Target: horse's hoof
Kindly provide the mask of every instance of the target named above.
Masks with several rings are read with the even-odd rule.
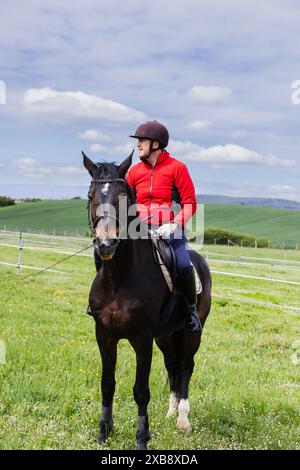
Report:
[[[147,450],[147,446],[146,443],[142,442],[138,442],[137,445],[137,450]]]
[[[113,429],[114,425],[114,421],[113,420],[109,422],[101,421],[100,422],[100,431],[97,441],[98,439],[98,444],[101,445],[107,440]]]
[[[177,421],[176,427],[181,430],[188,433],[192,431],[192,427],[188,419],[180,418],[178,418]]]

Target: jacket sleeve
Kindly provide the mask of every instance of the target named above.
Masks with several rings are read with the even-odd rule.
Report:
[[[183,163],[176,168],[175,175],[175,184],[178,190],[181,200],[181,204],[182,208],[180,212],[176,215],[173,222],[179,225],[184,226],[195,213],[197,209],[197,204],[195,192],[195,188],[187,167]]]

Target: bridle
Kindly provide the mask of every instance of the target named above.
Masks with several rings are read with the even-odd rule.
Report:
[[[89,199],[87,206],[88,212],[88,224],[91,231],[94,232],[100,220],[106,218],[110,218],[115,220],[119,225],[119,236],[115,240],[121,241],[122,235],[125,228],[126,228],[125,223],[120,226],[119,219],[113,215],[109,214],[107,210],[97,216],[94,221],[92,220],[91,209],[91,202]],[[135,203],[135,199],[131,190],[128,184],[124,178],[109,178],[105,179],[92,179],[91,184],[120,183],[125,184],[126,190],[126,194],[129,199],[131,205]]]

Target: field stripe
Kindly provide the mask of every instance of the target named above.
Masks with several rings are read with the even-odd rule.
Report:
[[[21,266],[22,270],[24,268],[29,269],[36,270],[40,271],[44,269],[43,268],[39,268],[30,266],[23,265]],[[18,265],[14,263],[2,262],[0,262],[1,265],[5,265],[14,267],[18,267]],[[48,271],[62,274],[74,274],[72,273],[68,273],[63,271],[53,270],[49,269]]]
[[[257,257],[240,255],[236,255],[221,253],[207,251],[202,250],[204,251],[203,255],[211,255],[224,257],[233,258],[237,260],[248,259],[252,260],[269,261],[274,262],[289,263],[300,264],[300,261],[285,259],[287,258],[281,258],[283,259],[277,258],[271,258]],[[205,257],[209,258],[208,256]]]
[[[227,276],[245,278],[259,280],[261,280],[271,282],[275,282],[289,284],[296,285],[300,285],[300,282],[291,281],[275,279],[271,278],[267,278],[254,276],[241,274],[237,273],[231,273],[219,271],[211,270],[212,273],[219,274]]]
[[[226,264],[230,265],[249,266],[256,266],[265,267],[270,269],[291,270],[300,270],[300,266],[296,266],[288,265],[290,266],[279,265],[275,265],[267,263],[257,263],[253,262],[237,261],[214,259],[210,258],[206,260],[208,261],[206,262],[213,263]]]
[[[300,307],[282,305],[276,304],[269,302],[264,302],[254,299],[243,297],[232,297],[221,295],[214,294],[212,297],[215,298],[219,298],[227,300],[230,300],[234,302],[236,301],[239,302],[255,304],[262,306],[275,308],[291,310],[300,313]]]
[[[45,252],[50,253],[64,254],[69,255],[74,254],[74,252],[68,252],[55,250],[46,248],[47,247],[35,247],[24,245],[23,250],[32,250]],[[0,243],[0,246],[5,246],[17,248],[19,249],[20,247],[19,245],[15,245],[9,244]],[[93,256],[92,255],[82,254],[78,254],[78,256],[89,257],[89,258]]]

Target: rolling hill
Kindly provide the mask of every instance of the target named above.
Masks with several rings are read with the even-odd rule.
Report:
[[[268,237],[276,244],[294,247],[296,243],[300,243],[300,211],[263,207],[217,204],[205,204],[205,227],[216,227],[230,230],[259,237]],[[86,200],[47,200],[39,202],[18,204],[14,206],[0,208],[0,228],[6,227],[8,229],[39,232],[43,231],[52,233],[54,229],[56,233],[78,234],[82,235],[86,234],[88,227],[87,219]]]

